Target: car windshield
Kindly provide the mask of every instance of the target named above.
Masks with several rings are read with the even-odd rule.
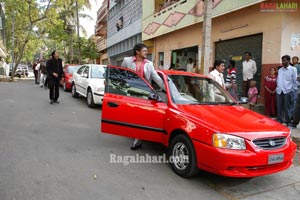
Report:
[[[184,75],[168,75],[168,81],[169,87],[172,100],[175,104],[208,104],[213,105],[222,104],[226,104],[230,105],[235,104],[234,100],[231,97],[218,83],[208,78],[204,78],[196,76]]]
[[[67,74],[68,73],[72,74],[79,69],[80,65],[76,66],[68,66],[67,70]]]
[[[105,70],[106,72],[106,67],[99,65],[93,65],[95,66],[91,66],[91,78],[105,78],[104,76]]]

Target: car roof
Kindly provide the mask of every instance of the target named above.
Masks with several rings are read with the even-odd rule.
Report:
[[[80,64],[65,64],[64,67],[70,67],[75,66],[73,67],[79,66],[83,66]]]

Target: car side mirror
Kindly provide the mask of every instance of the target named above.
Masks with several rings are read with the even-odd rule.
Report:
[[[88,78],[88,74],[87,73],[83,73],[82,76],[84,78]]]
[[[160,102],[163,100],[161,98],[156,92],[152,91],[151,91],[148,97],[149,100],[154,100]]]
[[[243,104],[247,104],[249,101],[250,100],[246,97],[241,97],[238,102],[238,103]]]

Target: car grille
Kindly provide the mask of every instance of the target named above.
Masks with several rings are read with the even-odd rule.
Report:
[[[257,139],[252,142],[257,146],[263,149],[269,150],[276,149],[277,149],[285,145],[287,140],[286,141],[286,137],[282,137],[278,138],[273,138]]]

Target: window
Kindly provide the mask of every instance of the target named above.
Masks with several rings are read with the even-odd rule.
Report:
[[[87,66],[84,70],[83,74],[85,74],[89,76],[89,66]]]
[[[193,76],[177,75],[169,75],[168,80],[172,101],[177,104],[230,104],[234,103],[232,99],[220,85],[216,82],[210,79]]]
[[[79,68],[77,72],[77,74],[81,75],[83,71],[86,66],[83,66]]]
[[[71,74],[72,74],[77,70],[78,70],[80,66],[68,66],[68,68],[67,72]]]
[[[91,69],[91,78],[100,78],[104,79],[104,74],[106,70],[106,68],[103,68],[105,67],[98,65],[100,66],[92,66]]]
[[[130,96],[139,98],[148,99],[151,89],[145,82],[143,79],[142,79],[136,74],[132,72],[125,69],[111,68],[110,68],[108,73],[108,87],[106,87],[106,92],[125,96]]]
[[[123,27],[123,16],[119,18],[116,24],[117,30],[118,31],[120,31]]]

